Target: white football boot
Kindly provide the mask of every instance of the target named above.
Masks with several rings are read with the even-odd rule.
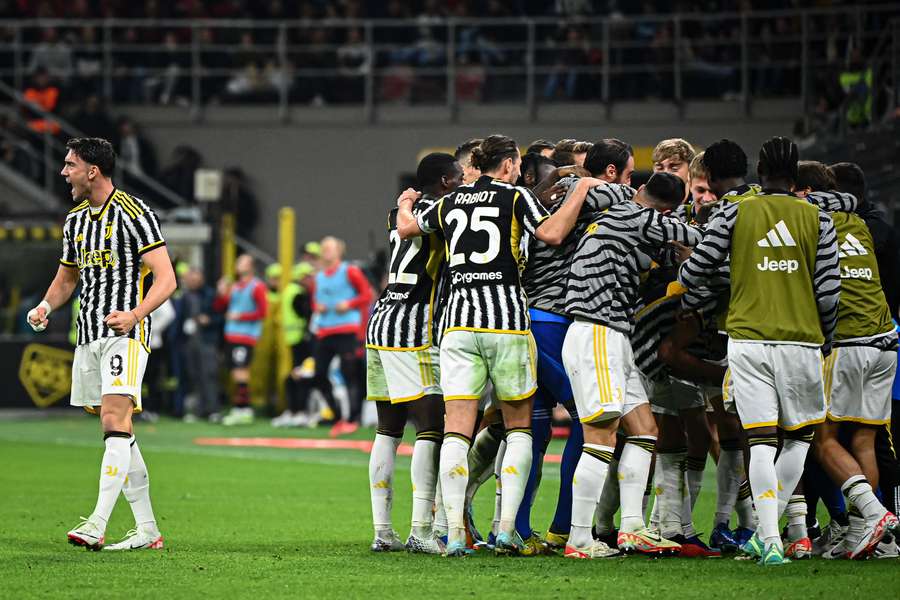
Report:
[[[103,550],[115,551],[149,549],[162,549],[164,544],[163,538],[158,530],[150,530],[142,527],[138,527],[127,532],[125,538],[120,542],[113,544],[104,546]]]
[[[104,529],[91,520],[82,517],[82,521],[73,529],[67,533],[68,540],[70,544],[83,547],[92,550],[99,550],[103,547],[104,541]]]

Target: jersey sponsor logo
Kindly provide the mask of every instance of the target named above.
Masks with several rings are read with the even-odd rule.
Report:
[[[847,233],[844,243],[840,245],[839,252],[839,258],[845,258],[851,256],[863,256],[868,255],[868,251],[857,238],[850,233]]]
[[[763,262],[756,265],[758,270],[763,271],[793,273],[799,269],[799,262],[793,259],[771,260],[768,256],[763,256]]]
[[[860,279],[871,280],[873,276],[873,272],[871,268],[852,268],[844,266],[841,270],[841,279]]]
[[[487,203],[491,203],[497,193],[496,191],[480,191],[482,192],[466,193],[459,193],[454,199],[454,204],[468,204]]]
[[[503,275],[501,271],[493,271],[495,272],[467,273],[455,272],[452,277],[453,284],[470,283],[477,281],[500,281],[503,279]]]
[[[403,301],[407,300],[409,296],[409,292],[401,292],[390,291],[388,294],[388,298],[393,301]]]
[[[79,269],[95,266],[105,268],[115,267],[119,261],[118,253],[110,249],[98,250],[90,250],[82,249],[77,262]]]
[[[758,246],[766,248],[773,247],[794,247],[797,245],[795,241],[783,220],[780,220],[773,228],[769,230],[765,237],[757,241]]]

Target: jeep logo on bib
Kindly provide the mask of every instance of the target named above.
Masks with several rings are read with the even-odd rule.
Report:
[[[799,269],[799,261],[792,259],[772,260],[768,257],[763,256],[763,262],[757,264],[757,269],[761,271],[783,272],[792,273]]]

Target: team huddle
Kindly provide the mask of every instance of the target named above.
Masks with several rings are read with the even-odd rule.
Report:
[[[683,139],[664,140],[653,150],[654,174],[637,191],[630,186],[634,163],[632,147],[619,140],[535,142],[523,156],[511,138],[493,135],[461,145],[454,154],[430,153],[418,163],[416,189],[404,190],[387,219],[391,254],[387,287],[373,307],[366,338],[368,398],[377,402],[378,426],[368,468],[375,538],[371,549],[464,556],[484,546],[499,554],[532,555],[560,553],[569,558],[595,559],[627,553],[697,557],[735,553],[770,566],[819,555],[829,558],[897,557],[899,467],[890,440],[892,389],[897,362],[895,273],[879,272],[889,228],[865,199],[865,178],[856,164],[800,161],[797,146],[787,138],[773,137],[759,149],[758,184],[747,184],[748,158],[738,144],[724,139],[698,153]],[[556,512],[544,535],[532,529],[530,516],[550,438],[552,412],[562,405],[573,421],[562,457]],[[417,431],[411,465],[413,495],[411,529],[405,544],[393,529],[391,512],[395,456],[408,418]],[[709,455],[716,461],[716,510],[707,544],[696,530],[692,518]],[[492,474],[496,479],[494,517],[486,539],[477,529],[471,499]],[[822,527],[814,517],[820,499],[832,518]]]

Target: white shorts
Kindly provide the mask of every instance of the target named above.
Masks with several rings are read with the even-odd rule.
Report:
[[[510,402],[529,399],[537,390],[536,375],[536,346],[531,333],[521,334],[481,332],[462,330],[451,330],[442,337],[440,349],[440,363],[441,385],[445,400],[482,400],[488,381],[492,382],[496,399],[502,402]]]
[[[706,407],[707,403],[703,388],[695,384],[671,377],[665,380],[650,383],[645,386],[648,390],[652,413],[658,414],[678,417],[682,411]]]
[[[638,368],[634,365],[633,351],[628,337],[617,331],[604,326],[580,321],[576,321],[569,327],[563,344],[562,355],[563,363],[572,386],[574,398],[580,421],[584,423],[600,422],[621,417],[637,407],[648,402],[647,395]]]
[[[369,400],[382,401],[390,400],[394,404],[420,399],[426,395],[441,394],[439,359],[438,349],[433,346],[423,350],[383,350],[367,349],[367,396]]]
[[[835,421],[850,421],[874,425],[888,424],[891,419],[891,408],[892,388],[897,365],[897,352],[881,350],[870,346],[847,346],[835,348],[825,362],[824,383],[826,398],[828,404],[827,413],[829,419]]]
[[[795,430],[805,426],[823,422],[825,417],[825,401],[822,372],[823,360],[820,348],[789,344],[750,342],[737,342],[730,340],[728,346],[728,357],[730,368],[733,399],[744,430],[774,425],[786,430]]]
[[[134,412],[138,413],[142,411],[141,396],[142,381],[149,354],[139,341],[124,337],[110,337],[80,345],[75,349],[72,373],[72,388],[70,402],[71,406],[79,406],[92,413],[96,412],[93,407],[100,406],[104,395],[121,395],[130,396],[134,405]]]

